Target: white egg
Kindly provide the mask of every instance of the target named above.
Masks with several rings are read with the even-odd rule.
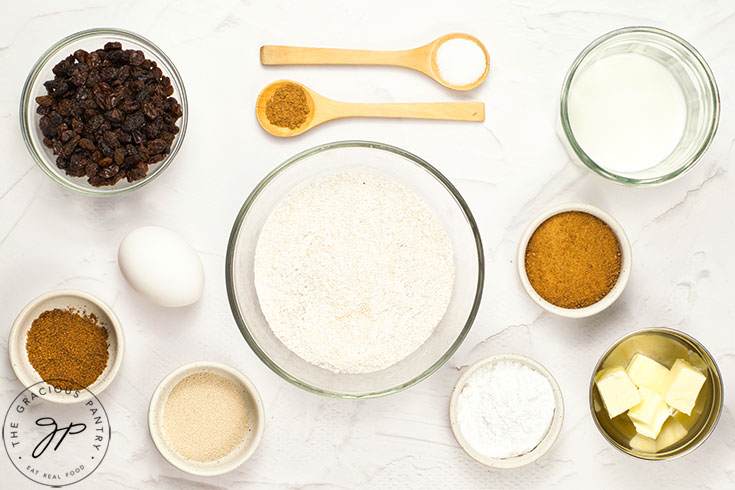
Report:
[[[145,226],[132,231],[121,242],[118,253],[118,261],[122,274],[133,288],[154,303],[168,307],[180,307],[192,304],[201,297],[204,286],[204,269],[200,258],[194,249],[177,234],[165,228],[154,226]]]

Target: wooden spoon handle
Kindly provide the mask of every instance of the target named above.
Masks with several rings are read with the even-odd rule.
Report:
[[[391,118],[405,118],[464,121],[485,121],[485,108],[483,102],[442,102],[440,103],[341,103],[331,111],[333,117],[327,119],[342,117],[368,117]]]
[[[261,63],[265,65],[384,65],[409,67],[413,68],[415,64],[414,50],[400,51],[383,51],[302,47],[267,45],[263,45],[260,51]]]

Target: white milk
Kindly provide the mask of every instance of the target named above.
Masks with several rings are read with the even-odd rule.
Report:
[[[594,62],[576,76],[569,93],[568,105],[569,119],[572,131],[582,149],[598,165],[615,173],[623,173],[641,171],[653,167],[669,156],[681,139],[686,121],[686,104],[682,89],[672,74],[660,63],[643,55],[627,53],[613,55]]]

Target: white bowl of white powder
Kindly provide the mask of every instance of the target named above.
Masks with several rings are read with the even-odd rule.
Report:
[[[467,205],[452,184],[432,166],[406,151],[378,143],[351,141],[324,145],[298,154],[271,172],[248,197],[233,227],[227,254],[227,288],[233,313],[246,341],[263,362],[283,378],[311,392],[345,398],[375,397],[397,392],[427,377],[447,360],[464,339],[475,317],[481,295],[484,265],[479,233]]]
[[[468,455],[484,465],[496,468],[516,468],[530,463],[538,459],[550,449],[560,433],[564,416],[564,406],[561,391],[553,376],[538,362],[521,355],[505,354],[482,359],[468,368],[458,380],[453,390],[449,406],[451,428],[459,444]]]

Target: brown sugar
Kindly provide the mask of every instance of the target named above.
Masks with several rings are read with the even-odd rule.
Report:
[[[586,307],[598,302],[609,293],[616,283],[621,270],[621,250],[619,241],[610,227],[600,219],[588,213],[576,211],[570,211],[555,215],[546,220],[535,230],[528,243],[525,253],[525,267],[527,276],[534,290],[546,301],[562,308],[575,309]]]
[[[295,129],[305,123],[310,110],[307,99],[307,95],[302,87],[293,83],[284,83],[278,86],[273,94],[266,104],[266,116],[271,124],[280,127]]]
[[[99,324],[96,316],[83,314],[71,309],[55,309],[43,312],[32,324],[27,335],[26,348],[29,360],[34,369],[39,373],[43,380],[58,388],[66,390],[74,390],[88,387],[97,380],[107,366],[109,355],[108,330]]]

